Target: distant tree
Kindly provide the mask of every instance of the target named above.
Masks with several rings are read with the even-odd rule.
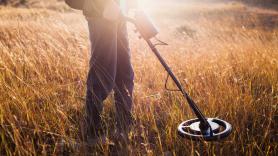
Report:
[[[13,4],[19,5],[20,4],[25,4],[27,0],[0,0],[0,5],[4,5]]]
[[[252,3],[256,3],[267,4],[274,3],[272,4],[277,3],[278,3],[278,0],[237,0],[239,1]]]
[[[0,4],[3,5],[7,5],[8,1],[9,0],[0,0]]]

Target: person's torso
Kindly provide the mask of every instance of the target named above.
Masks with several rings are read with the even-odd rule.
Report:
[[[88,17],[101,17],[104,9],[105,5],[109,0],[85,0],[83,10],[84,15]],[[125,10],[126,3],[125,5],[126,1],[127,0],[115,0],[118,4],[122,5],[122,6]]]

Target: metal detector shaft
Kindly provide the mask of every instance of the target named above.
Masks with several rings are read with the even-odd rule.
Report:
[[[140,14],[135,18],[136,20],[133,19],[128,17],[124,17],[126,21],[133,23],[136,27],[141,36],[147,43],[160,62],[173,80],[177,86],[179,90],[183,95],[185,97],[191,108],[193,110],[197,117],[200,121],[200,128],[204,130],[206,130],[210,128],[210,124],[208,122],[206,118],[199,109],[196,104],[187,93],[179,81],[174,74],[171,69],[167,64],[160,54],[156,47],[151,41],[150,39],[157,35],[158,32],[155,27],[148,18],[145,14]]]
[[[210,127],[210,126],[206,118],[199,109],[196,104],[186,92],[181,84],[174,74],[171,69],[167,64],[160,54],[156,47],[155,46],[149,39],[145,39],[145,40],[149,46],[160,62],[168,73],[170,77],[171,77],[178,88],[179,90],[183,95],[186,99],[192,110],[193,110],[197,117],[200,121],[202,128],[207,129]]]

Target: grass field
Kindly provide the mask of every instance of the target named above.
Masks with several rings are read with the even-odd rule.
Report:
[[[233,134],[222,142],[205,143],[206,155],[278,155],[277,115],[278,93],[278,12],[274,10],[252,7],[237,3],[196,3],[162,3],[155,8],[150,7],[146,9],[160,30],[159,38],[170,44],[159,48],[162,54],[182,82],[184,86],[207,117],[218,117],[228,121],[233,125]],[[86,21],[80,13],[71,12],[60,3],[56,6],[52,5],[44,9],[40,4],[30,8],[20,8],[0,7],[0,139],[0,155],[54,155],[58,153],[57,144],[63,140],[67,143],[63,154],[83,155],[82,150],[72,146],[71,142],[80,140],[80,127],[84,117],[85,82],[88,69],[89,55],[89,42]],[[181,138],[175,133],[179,122],[196,117],[192,113],[183,97],[178,93],[169,92],[164,90],[164,82],[167,75],[159,63],[143,41],[138,39],[130,27],[130,40],[132,52],[132,59],[136,75],[134,97],[134,108],[133,113],[136,120],[130,135],[131,142],[130,147],[131,155],[198,155],[198,144]],[[105,103],[103,118],[107,127],[114,129],[114,110],[112,96]],[[109,155],[111,149],[107,146],[98,147],[91,155]],[[167,7],[171,9],[158,9]]]

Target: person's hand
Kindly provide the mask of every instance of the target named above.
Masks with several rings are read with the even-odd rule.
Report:
[[[120,19],[122,13],[121,12],[120,6],[113,0],[108,0],[108,1],[105,6],[104,9],[103,13],[103,17],[108,20],[114,22]]]

